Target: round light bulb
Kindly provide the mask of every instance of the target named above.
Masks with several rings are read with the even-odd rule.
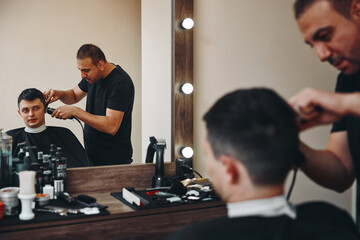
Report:
[[[190,83],[186,83],[181,86],[181,91],[185,94],[191,94],[193,92],[194,88],[192,84]]]
[[[185,147],[181,149],[181,154],[186,158],[191,158],[193,156],[194,152],[192,148],[190,147]]]
[[[190,18],[186,18],[182,21],[181,25],[183,28],[188,30],[192,28],[193,28],[194,24],[194,21]]]

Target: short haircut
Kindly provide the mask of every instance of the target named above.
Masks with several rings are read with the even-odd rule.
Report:
[[[250,175],[252,182],[256,185],[275,185],[284,183],[285,179],[293,164],[299,155],[298,144],[299,146],[298,133],[298,128],[296,122],[295,114],[291,107],[279,96],[274,91],[264,88],[248,89],[238,90],[225,95],[216,102],[204,116],[208,133],[207,138],[217,159],[222,155],[226,155],[234,157],[240,161],[246,168]]]
[[[295,18],[299,19],[302,14],[316,2],[321,1],[326,1],[330,3],[334,10],[338,12],[340,14],[349,19],[350,17],[350,10],[353,0],[296,0],[294,4],[294,8]]]
[[[23,90],[18,97],[18,108],[20,108],[20,102],[23,100],[32,101],[36,99],[40,99],[44,106],[45,108],[45,105],[46,101],[44,96],[42,92],[39,90],[35,88],[30,88]]]
[[[83,44],[79,49],[77,53],[77,59],[80,59],[91,58],[92,62],[92,64],[96,66],[100,60],[106,62],[106,59],[104,54],[100,48],[95,45],[91,44]]]

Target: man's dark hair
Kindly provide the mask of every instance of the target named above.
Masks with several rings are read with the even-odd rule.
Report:
[[[259,185],[273,185],[282,184],[285,180],[286,176],[299,153],[298,146],[299,142],[298,137],[298,129],[295,118],[295,114],[291,107],[280,97],[274,91],[263,88],[256,88],[234,91],[224,96],[216,102],[204,116],[208,132],[207,138],[216,157],[223,155],[227,155],[232,156],[242,162],[247,169],[254,184]]]
[[[102,61],[106,62],[106,59],[104,54],[100,48],[95,45],[91,44],[83,44],[79,49],[77,53],[77,59],[91,58],[92,62],[92,64],[96,66],[98,63],[98,62],[102,60]]]
[[[335,11],[336,11],[340,14],[349,19],[350,17],[350,10],[353,0],[296,0],[294,4],[294,8],[295,18],[299,19],[302,14],[315,3],[319,1],[328,1],[331,5]]]
[[[39,98],[42,103],[43,103],[44,107],[46,102],[45,98],[42,92],[39,90],[35,88],[30,88],[23,90],[18,97],[18,109],[20,106],[20,102],[23,100],[32,101],[38,98]]]

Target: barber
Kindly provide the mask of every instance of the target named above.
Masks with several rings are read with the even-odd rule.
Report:
[[[306,158],[303,170],[309,177],[322,186],[341,192],[349,188],[353,183],[356,176],[360,176],[360,92],[360,0],[319,0],[311,1],[297,0],[294,5],[295,15],[300,30],[306,43],[312,47],[322,62],[326,61],[341,71],[338,77],[335,93],[308,88],[302,91],[290,99],[290,103],[304,121],[300,126],[301,130],[322,124],[334,123],[327,148],[323,150],[315,150],[301,142],[300,147]]]
[[[86,153],[89,158],[95,166],[102,165],[125,164],[132,162],[131,126],[134,97],[134,86],[130,77],[120,66],[109,63],[106,59],[104,54],[100,48],[92,44],[83,44],[77,52],[77,66],[81,73],[82,80],[72,89],[65,91],[49,89],[43,93],[48,103],[59,100],[66,104],[57,108],[53,113],[52,117],[63,119],[67,119],[72,117],[76,117],[85,123],[84,132],[84,141]],[[87,95],[86,111],[78,107],[72,106],[68,106],[81,100]]]

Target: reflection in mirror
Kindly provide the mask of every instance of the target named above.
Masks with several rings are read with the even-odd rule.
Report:
[[[92,43],[98,45],[104,52],[109,61],[119,65],[131,76],[135,86],[135,99],[133,112],[132,133],[132,142],[134,150],[133,158],[135,163],[143,162],[142,150],[147,147],[148,139],[150,135],[168,138],[168,147],[170,139],[166,134],[170,135],[170,128],[146,133],[142,132],[142,128],[149,126],[142,124],[141,119],[145,119],[150,124],[152,118],[147,116],[148,112],[142,112],[142,103],[152,96],[142,97],[142,68],[147,65],[142,58],[144,43],[144,31],[142,27],[142,3],[149,5],[149,0],[108,0],[100,1],[88,0],[66,1],[44,0],[31,0],[27,1],[15,0],[1,0],[0,5],[0,51],[2,55],[0,62],[0,79],[3,92],[0,97],[2,111],[7,114],[0,114],[1,127],[7,130],[25,126],[17,112],[17,97],[23,89],[33,87],[43,90],[50,88],[65,90],[73,88],[80,80],[80,74],[76,66],[76,52],[83,43]],[[82,129],[76,121],[53,119],[46,115],[46,125],[68,127],[82,143],[83,140]],[[83,100],[76,105],[84,109],[87,101]],[[169,112],[166,108],[162,114],[169,115],[168,127],[171,125]],[[63,104],[59,101],[49,106],[55,108]],[[156,88],[147,88],[148,91],[155,93]],[[161,90],[155,95],[163,99]],[[156,79],[165,78],[159,74]],[[166,1],[155,0],[158,4]],[[163,68],[159,67],[156,71],[161,72]],[[160,46],[153,46],[153,51]],[[156,124],[152,124],[156,130]],[[170,55],[168,59],[170,66]],[[169,98],[166,102],[171,102]]]

